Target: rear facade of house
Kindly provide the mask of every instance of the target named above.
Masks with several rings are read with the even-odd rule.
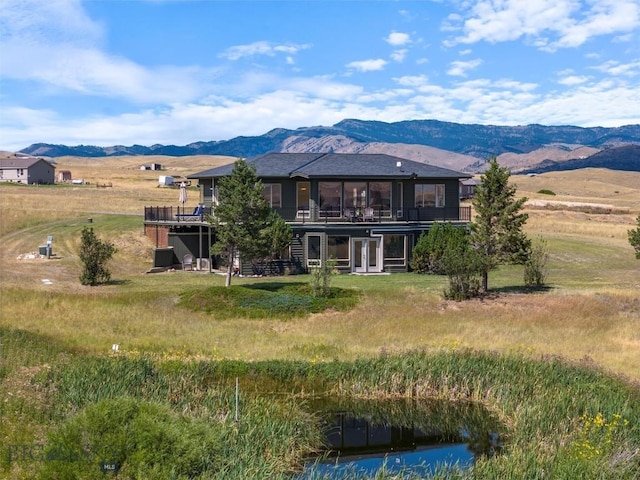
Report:
[[[54,184],[55,180],[55,167],[50,163],[44,159],[31,157],[13,157],[9,158],[0,159],[0,181],[27,184]]]
[[[459,172],[383,154],[291,153],[271,153],[249,160],[263,184],[265,199],[292,226],[293,236],[290,247],[280,253],[280,258],[265,264],[257,264],[238,258],[236,266],[242,274],[301,273],[330,260],[341,272],[360,273],[404,272],[408,270],[411,251],[419,236],[437,222],[450,222],[464,227],[470,219],[470,207],[460,207],[459,181],[470,176]],[[219,259],[209,257],[209,246],[215,242],[215,227],[206,221],[207,214],[214,213],[217,200],[217,184],[221,178],[229,175],[233,168],[232,164],[192,174],[187,177],[198,181],[204,214],[197,218],[190,218],[174,208],[146,207],[145,212],[145,232],[155,241],[158,252],[153,264],[180,260],[184,254],[190,254],[211,268],[220,267]]]

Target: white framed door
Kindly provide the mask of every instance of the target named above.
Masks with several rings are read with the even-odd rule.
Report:
[[[356,273],[377,273],[382,271],[382,261],[381,238],[375,237],[370,237],[368,238],[352,238],[352,244],[353,260],[352,271]]]

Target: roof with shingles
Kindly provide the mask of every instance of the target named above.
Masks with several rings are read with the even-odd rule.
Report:
[[[455,179],[472,177],[471,175],[432,165],[385,154],[318,153],[269,153],[246,161],[255,166],[258,177],[285,178],[295,177],[310,178],[390,178],[399,179],[406,178]],[[193,174],[187,178],[212,178],[230,175],[234,164],[229,164]]]
[[[48,163],[53,167],[50,163],[45,160],[41,158],[31,157],[12,157],[8,158],[0,158],[0,168],[4,169],[23,168],[28,168],[37,163],[41,161]]]

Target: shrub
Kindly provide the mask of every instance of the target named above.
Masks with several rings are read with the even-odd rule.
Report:
[[[314,297],[328,297],[330,293],[331,278],[335,271],[336,262],[332,260],[327,260],[320,265],[322,266],[311,268],[312,283],[312,289]]]
[[[95,234],[92,228],[85,227],[82,231],[81,236],[81,242],[79,256],[83,264],[83,268],[80,276],[80,280],[83,285],[89,285],[94,286],[100,283],[104,283],[110,281],[111,275],[105,264],[110,260],[117,250],[114,245],[108,242],[100,240]]]
[[[546,242],[541,239],[538,244],[532,246],[530,253],[524,264],[524,282],[526,286],[532,286],[539,287],[544,285],[546,280],[546,266],[549,255]]]
[[[463,245],[468,242],[466,230],[454,227],[452,224],[436,222],[428,232],[421,234],[416,245],[413,250],[410,265],[413,270],[418,273],[433,273],[442,274],[446,273],[441,263],[444,255],[450,249],[458,250]]]
[[[630,244],[634,247],[635,251],[635,255],[637,259],[640,259],[640,216],[639,214],[636,220],[638,227],[637,229],[632,229],[628,230],[628,239]]]
[[[552,190],[546,189],[542,189],[537,192],[537,193],[542,194],[555,196],[556,194]]]
[[[116,399],[103,401],[90,406],[65,422],[51,434],[43,453],[44,460],[39,478],[44,479],[72,478],[103,479],[105,471],[117,471],[121,478],[142,479],[176,479],[199,478],[217,466],[215,459],[219,457],[222,443],[222,428],[216,429],[211,423],[179,416],[166,407],[160,405],[124,397]]]
[[[448,288],[444,292],[445,299],[460,301],[480,296],[481,292],[482,281],[481,277],[484,269],[484,258],[472,246],[467,239],[466,244],[459,245],[455,248],[449,248],[443,256],[441,261],[441,265],[448,277]]]

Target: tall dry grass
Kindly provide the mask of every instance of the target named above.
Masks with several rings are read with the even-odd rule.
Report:
[[[341,276],[333,279],[337,287],[362,289],[364,301],[349,313],[328,312],[290,321],[235,319],[224,320],[176,307],[178,292],[222,282],[219,276],[185,272],[144,275],[151,263],[152,243],[142,235],[141,209],[146,205],[176,203],[177,190],[156,187],[158,172],[138,171],[139,158],[133,158],[119,168],[124,159],[107,159],[102,167],[92,159],[61,160],[59,166],[86,174],[87,178],[114,181],[112,190],[92,187],[21,187],[0,185],[0,208],[3,232],[0,259],[3,301],[0,325],[53,334],[64,341],[92,352],[107,353],[113,343],[121,344],[124,352],[150,352],[161,355],[207,358],[266,359],[271,358],[319,360],[348,359],[416,348],[455,348],[460,346],[536,355],[559,354],[576,359],[586,357],[613,370],[639,378],[637,368],[640,363],[640,308],[636,300],[640,285],[640,265],[625,237],[631,217],[640,209],[640,181],[633,190],[633,173],[603,171],[601,183],[587,195],[609,203],[614,191],[626,188],[623,202],[637,209],[628,215],[593,215],[576,212],[531,210],[526,232],[534,238],[541,237],[549,244],[548,291],[524,294],[516,289],[523,284],[521,267],[505,267],[490,274],[490,285],[498,295],[481,300],[459,303],[442,301],[445,278],[404,274],[381,277]],[[99,288],[79,286],[77,249],[81,228],[91,225],[98,235],[115,242],[119,250],[111,264],[115,283]],[[579,171],[513,179],[527,197],[539,189],[565,184],[567,192],[577,197],[582,182]],[[55,260],[17,260],[19,254],[36,250],[49,233],[54,235]],[[207,167],[203,164],[190,164],[191,159],[159,160],[170,171],[191,172]],[[309,281],[305,276],[277,279],[285,281]],[[244,282],[273,280],[239,279]],[[17,219],[4,223],[8,215]],[[44,286],[42,279],[54,282]],[[601,175],[588,170],[586,175]],[[128,179],[118,183],[117,176]]]

